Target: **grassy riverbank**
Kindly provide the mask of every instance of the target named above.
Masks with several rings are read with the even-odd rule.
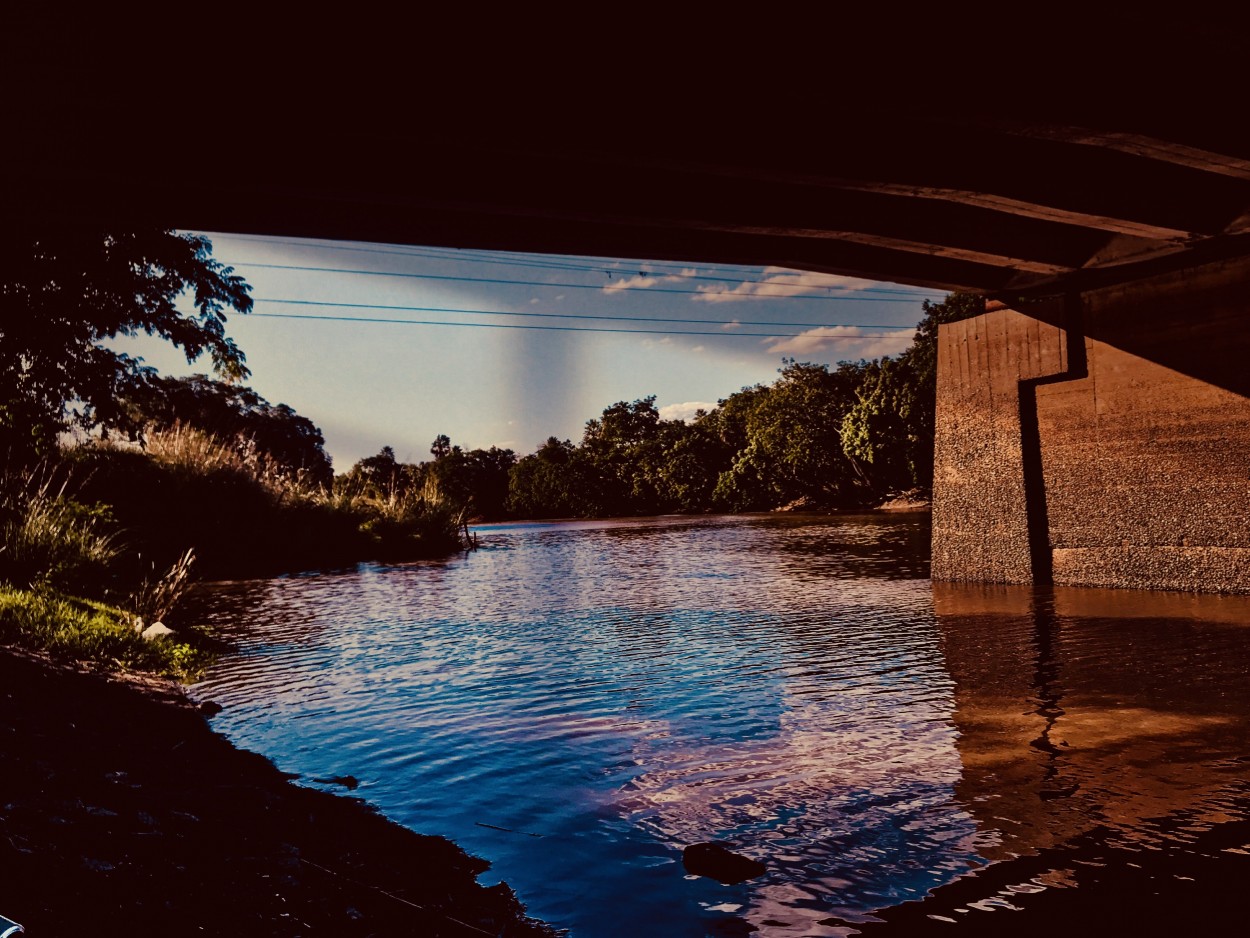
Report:
[[[335,565],[373,558],[401,559],[445,554],[458,548],[457,519],[448,507],[417,498],[392,503],[309,488],[207,436],[188,434],[161,439],[146,452],[104,445],[76,448],[33,467],[0,472],[0,731],[6,763],[0,778],[0,913],[43,935],[548,935],[551,930],[528,919],[507,886],[481,887],[475,877],[488,866],[442,838],[422,836],[388,822],[359,801],[297,787],[262,757],[237,750],[212,730],[171,679],[190,680],[211,661],[212,640],[174,612],[194,568],[202,577],[240,576]]]
[[[52,660],[70,663],[89,663],[100,669],[141,672],[183,680],[195,678],[210,662],[211,655],[202,644],[169,637],[153,640],[143,639],[135,629],[128,613],[102,603],[63,597],[41,592],[23,591],[0,585],[0,644],[42,653]]]
[[[66,450],[60,466],[73,480],[73,498],[85,504],[105,506],[110,522],[138,565],[167,565],[190,546],[196,551],[198,575],[205,578],[237,578],[339,566],[372,559],[404,560],[443,556],[460,548],[458,507],[414,492],[403,497],[372,497],[345,489],[327,489],[281,472],[264,455],[241,452],[237,446],[191,429],[178,428],[150,435],[146,450],[97,444]]]
[[[0,912],[22,923],[31,934],[236,935],[552,935],[551,930],[528,919],[507,886],[483,887],[474,878],[488,866],[444,839],[419,835],[386,821],[358,800],[297,787],[262,757],[238,750],[213,732],[175,684],[150,678],[106,678],[11,650],[0,652],[0,730],[7,760],[0,781]]]

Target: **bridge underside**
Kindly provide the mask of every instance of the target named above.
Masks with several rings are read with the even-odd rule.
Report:
[[[587,131],[549,138],[534,127],[522,132],[455,122],[422,134],[340,124],[330,139],[321,123],[303,123],[258,137],[253,147],[215,149],[203,172],[191,171],[167,150],[118,143],[118,126],[54,126],[33,133],[16,154],[21,169],[2,211],[15,221],[94,220],[110,224],[158,224],[189,229],[493,249],[775,265],[1013,298],[1083,290],[1250,252],[1250,137],[1240,127],[1201,121],[1188,113],[1117,116],[1096,112],[1059,119],[1037,112],[1012,119],[951,110],[949,103],[923,113],[850,109],[836,124],[793,122],[777,133],[721,135],[683,130],[627,134]]]

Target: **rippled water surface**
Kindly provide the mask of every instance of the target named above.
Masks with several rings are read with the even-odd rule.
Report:
[[[194,692],[226,706],[213,724],[240,745],[263,753],[304,781],[351,775],[361,782],[355,793],[419,832],[444,834],[493,864],[482,880],[506,879],[535,916],[589,936],[842,935],[854,930],[1015,928],[1036,911],[1055,919],[1157,898],[1189,915],[1250,872],[1250,603],[1246,599],[1098,591],[936,587],[928,581],[926,516],[670,518],[481,527],[482,550],[450,561],[218,585],[202,595],[202,613],[237,646]],[[765,876],[732,887],[684,873],[681,847],[712,839],[767,864]]]

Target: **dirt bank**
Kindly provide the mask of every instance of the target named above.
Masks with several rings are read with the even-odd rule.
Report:
[[[264,935],[547,936],[555,932],[527,917],[507,886],[483,887],[474,878],[488,866],[443,838],[421,836],[387,821],[358,800],[297,787],[262,757],[239,750],[213,732],[176,686],[164,682],[110,679],[54,666],[32,657],[0,648],[0,896],[0,913],[22,923],[31,935]]]

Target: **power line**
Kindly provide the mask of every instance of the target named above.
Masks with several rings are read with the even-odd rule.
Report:
[[[254,317],[400,325],[447,326],[466,328],[477,328],[627,334],[651,334],[675,336],[711,336],[734,337],[787,338],[808,337],[808,333],[771,333],[724,331],[686,331],[651,329],[618,329],[593,327],[434,321],[288,313],[271,313],[253,312],[249,315]],[[852,336],[819,336],[814,338],[836,340],[854,340],[868,338],[898,338],[898,333],[890,334],[864,334]]]
[[[562,288],[604,290],[604,285],[595,284],[555,283],[506,279],[413,273],[407,272],[379,271],[299,265],[290,265],[234,261],[224,262],[236,267],[332,273],[367,276],[446,281]],[[784,296],[753,294],[738,294],[744,297],[770,299],[805,300],[840,300],[850,302],[903,302],[905,298],[832,295]],[[680,290],[656,287],[645,289],[649,293],[656,293],[713,296],[724,295],[707,291]]]
[[[643,261],[634,266],[613,266],[592,262],[581,264],[571,261],[564,262],[511,252],[493,252],[474,249],[436,248],[393,249],[368,246],[349,246],[258,236],[226,235],[241,240],[335,251],[445,260],[506,266],[626,275],[646,275],[658,272],[662,277],[719,282],[787,286],[767,280],[757,280],[745,275],[726,277],[684,272],[694,267],[725,271],[724,265]],[[867,287],[855,292],[923,299],[943,295],[940,291],[920,291],[875,287]],[[643,266],[678,271],[674,274],[643,270]],[[610,264],[622,264],[619,259]],[[843,288],[829,285],[823,288]]]
[[[358,303],[257,297],[255,302],[291,305],[336,308],[468,314],[536,318],[549,318],[583,320],[697,324],[729,326],[741,325],[803,328],[807,329],[826,328],[864,328],[889,329],[903,331],[914,329],[914,325],[855,324],[849,323],[813,323],[656,317],[595,315],[591,314],[564,313],[514,312],[494,310]]]
[[[577,264],[575,258],[558,266],[554,261],[549,264],[557,269],[585,270],[591,272],[628,274],[634,272],[642,273],[642,266],[678,271],[678,274],[661,274],[665,276],[682,276],[687,279],[693,279],[740,283],[772,284],[774,281],[753,279],[743,271],[759,271],[762,265],[728,265],[699,262],[672,262],[652,260],[629,262],[622,259],[601,259],[600,264],[589,258],[587,264]],[[485,262],[529,265],[528,261],[510,259],[534,257],[514,252],[497,252],[474,249],[434,249],[424,249],[452,252],[439,256]],[[940,291],[921,288],[899,288],[881,286],[859,288],[856,293],[873,293],[920,299],[947,296],[949,291]],[[711,270],[726,273],[738,272],[736,276],[722,277],[700,274],[683,274],[690,268]],[[830,276],[821,272],[769,265],[779,270],[799,274],[807,273]],[[532,262],[534,266],[548,263],[544,260]],[[509,259],[498,261],[494,260],[499,255]],[[466,253],[478,255],[474,258],[465,257]],[[827,287],[845,288],[831,284]],[[780,276],[790,275],[783,272]]]

